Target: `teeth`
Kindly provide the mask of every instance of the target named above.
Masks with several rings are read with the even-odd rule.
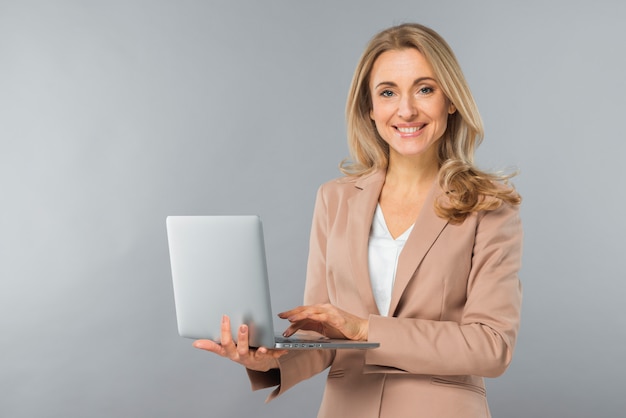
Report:
[[[418,126],[420,127],[399,127],[397,128],[399,132],[404,133],[414,133],[419,130],[422,126]]]

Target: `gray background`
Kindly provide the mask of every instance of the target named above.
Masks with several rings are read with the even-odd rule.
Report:
[[[522,275],[525,291],[522,328],[514,362],[504,376],[487,382],[495,417],[618,417],[626,410],[624,387],[626,342],[625,295],[624,146],[626,6],[620,1],[400,1],[48,1],[0,1],[0,417],[165,417],[191,415],[226,417],[314,416],[321,397],[324,375],[303,383],[278,400],[265,406],[266,391],[251,393],[243,369],[192,348],[176,331],[164,219],[169,214],[259,214],[264,218],[274,310],[283,310],[301,302],[309,227],[316,186],[338,175],[337,164],[346,154],[343,108],[352,71],[367,40],[382,27],[416,20],[437,29],[454,47],[476,97],[486,125],[486,139],[477,158],[484,169],[520,168],[515,184],[524,196],[525,250]]]

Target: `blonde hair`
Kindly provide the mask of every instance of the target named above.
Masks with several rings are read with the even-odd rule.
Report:
[[[519,204],[522,199],[512,186],[504,186],[514,174],[505,175],[480,171],[474,164],[474,149],[481,143],[484,133],[481,117],[465,78],[453,52],[445,40],[432,29],[419,24],[407,23],[384,30],[373,37],[361,57],[355,71],[349,92],[346,108],[347,130],[350,159],[341,162],[340,169],[346,175],[360,177],[378,169],[386,169],[389,161],[389,146],[380,136],[370,116],[372,101],[369,85],[369,78],[375,61],[385,51],[412,48],[418,50],[432,66],[436,78],[443,92],[457,110],[448,117],[447,130],[439,142],[438,154],[439,164],[439,183],[446,192],[446,199],[436,200],[435,209],[439,216],[453,222],[462,222],[470,213],[480,210],[494,210],[504,202]]]

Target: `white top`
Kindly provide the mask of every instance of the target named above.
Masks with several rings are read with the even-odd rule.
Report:
[[[396,273],[398,259],[407,239],[411,232],[414,225],[412,225],[401,235],[394,240],[389,231],[384,218],[380,205],[377,205],[370,232],[368,251],[368,259],[370,278],[374,296],[380,315],[387,316],[390,307],[391,295]]]

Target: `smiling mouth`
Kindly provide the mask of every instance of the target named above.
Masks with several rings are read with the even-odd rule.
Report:
[[[402,127],[395,126],[397,127],[395,127],[397,131],[403,134],[409,134],[414,133],[418,131],[424,127],[426,125],[418,125],[420,126]]]

